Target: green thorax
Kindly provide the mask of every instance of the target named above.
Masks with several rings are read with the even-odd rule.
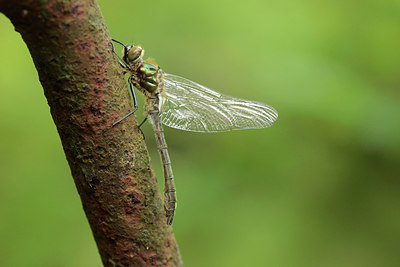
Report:
[[[138,69],[137,74],[138,84],[145,90],[151,93],[155,92],[159,85],[161,77],[162,77],[162,72],[159,67],[153,64],[144,61],[140,67]]]

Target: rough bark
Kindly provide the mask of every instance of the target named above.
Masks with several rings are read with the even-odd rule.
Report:
[[[69,164],[73,177],[102,259],[105,266],[183,266],[171,227],[167,226],[160,193],[156,179],[150,166],[148,154],[144,141],[136,126],[136,119],[132,116],[110,130],[110,125],[132,108],[127,88],[117,61],[112,52],[110,35],[96,1],[50,0],[22,0],[18,1],[0,0],[0,9],[11,21],[26,43],[34,62]]]

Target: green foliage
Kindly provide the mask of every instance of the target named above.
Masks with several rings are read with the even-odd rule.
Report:
[[[399,266],[400,215],[399,211],[400,143],[399,102],[400,48],[400,6],[397,1],[261,1],[177,1],[104,1],[99,1],[113,38],[126,43],[134,41],[145,48],[147,57],[154,57],[164,71],[186,77],[225,94],[268,103],[277,109],[280,117],[271,129],[239,131],[217,134],[198,134],[169,129],[165,131],[173,165],[178,197],[178,206],[173,226],[186,266]],[[4,15],[0,15],[0,151],[0,266],[101,266],[100,260],[73,181],[35,69],[26,46]],[[150,125],[143,128],[158,177],[162,179],[161,165]]]

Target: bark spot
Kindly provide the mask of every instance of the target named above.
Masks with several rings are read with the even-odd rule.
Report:
[[[128,195],[128,200],[133,204],[137,204],[142,202],[135,196],[135,193],[131,193],[129,194]]]

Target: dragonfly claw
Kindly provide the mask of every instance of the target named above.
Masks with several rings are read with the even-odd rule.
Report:
[[[138,129],[141,134],[142,134],[143,140],[145,140],[145,136],[141,128],[140,127],[139,125]]]
[[[141,128],[142,125],[146,122],[147,118],[147,115],[142,122],[138,125],[138,129],[139,129],[142,135],[144,140],[145,140],[145,136]]]
[[[168,225],[172,225],[173,220],[174,216],[175,215],[169,215],[171,216],[167,216],[167,223]]]

